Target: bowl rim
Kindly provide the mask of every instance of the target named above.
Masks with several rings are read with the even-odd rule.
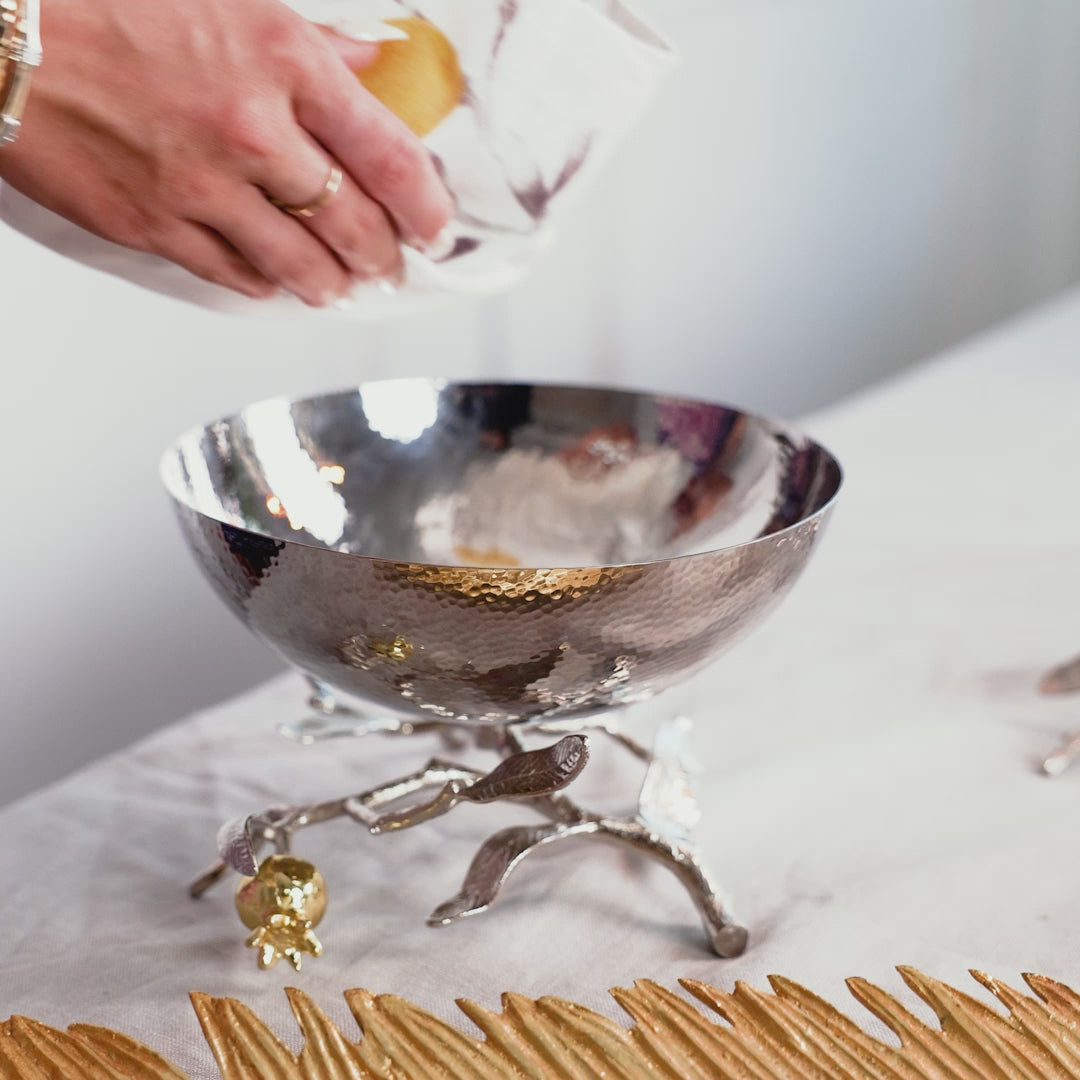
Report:
[[[197,516],[257,538],[331,554],[339,557],[386,565],[403,565],[436,571],[498,575],[502,578],[534,575],[539,573],[641,569],[751,549],[756,546],[785,539],[830,515],[845,485],[845,473],[836,455],[826,446],[793,423],[724,402],[634,386],[597,383],[532,380],[402,376],[390,378],[366,380],[337,389],[296,396],[273,395],[253,401],[230,413],[207,422],[189,427],[172,440],[159,459],[159,478],[168,495],[178,507]],[[302,540],[288,539],[227,521],[194,506],[174,490],[168,470],[182,444],[220,424],[232,422],[246,410],[275,403],[284,403],[290,406],[324,399],[354,395],[367,386],[411,383],[444,390],[455,387],[520,387],[624,394],[637,397],[658,398],[728,410],[799,436],[827,455],[836,473],[836,484],[830,495],[818,509],[783,529],[746,541],[668,557],[626,563],[586,564],[551,566],[490,567],[473,564],[434,563],[343,551]]]

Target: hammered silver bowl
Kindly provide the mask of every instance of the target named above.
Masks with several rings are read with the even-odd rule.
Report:
[[[558,386],[395,380],[297,401],[269,400],[182,436],[163,458],[162,475],[200,568],[235,614],[299,670],[337,690],[405,717],[473,724],[497,724],[591,713],[649,698],[704,666],[761,620],[791,588],[814,551],[841,485],[841,469],[829,452],[791,427],[716,403],[613,390]]]

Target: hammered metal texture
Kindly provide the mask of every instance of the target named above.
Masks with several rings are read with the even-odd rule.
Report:
[[[591,712],[648,698],[706,664],[766,614],[791,588],[813,551],[840,485],[840,468],[828,452],[789,427],[716,404],[605,390],[400,380],[295,402],[270,400],[183,437],[163,459],[163,476],[200,567],[237,615],[295,666],[338,689],[400,713],[474,724]]]

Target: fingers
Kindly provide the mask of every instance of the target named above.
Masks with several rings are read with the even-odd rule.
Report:
[[[207,223],[228,240],[264,278],[289,291],[311,306],[319,307],[328,306],[347,293],[351,284],[350,273],[329,248],[299,221],[273,206],[255,186],[240,185],[220,210],[206,214]]]
[[[362,281],[384,280],[394,283],[399,281],[403,267],[399,239],[393,224],[382,207],[363,192],[351,177],[344,175],[340,187],[312,217],[300,219],[300,223],[325,244],[354,276]],[[274,162],[269,163],[257,181],[259,186],[287,205],[302,206],[316,201],[327,180],[333,165],[324,150],[299,137],[293,147]]]
[[[340,191],[313,217],[303,220],[304,226],[330,249],[353,275],[361,281],[383,281],[398,283],[402,277],[403,265],[400,243],[394,227],[381,206],[366,196],[349,176],[345,176]]]
[[[319,25],[318,29],[331,47],[351,72],[358,72],[371,65],[378,56],[378,44],[361,41],[348,37],[331,27]]]
[[[335,157],[364,192],[383,207],[396,226],[401,239],[412,246],[424,247],[433,244],[452,218],[453,202],[439,177],[429,152],[403,123],[362,87],[344,65],[334,64],[310,74],[298,88],[295,106],[298,122]]]
[[[202,279],[228,288],[254,299],[264,299],[273,296],[278,291],[276,286],[262,274],[240,253],[212,230],[194,223],[180,223],[177,227],[156,241],[153,248],[156,253],[175,262]]]

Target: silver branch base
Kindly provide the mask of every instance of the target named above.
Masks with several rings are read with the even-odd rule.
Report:
[[[296,832],[337,818],[350,818],[375,837],[414,827],[449,813],[461,803],[512,802],[528,806],[546,820],[541,825],[509,827],[493,834],[475,854],[458,894],[436,907],[427,920],[430,926],[445,926],[485,912],[494,903],[507,879],[533,851],[567,841],[590,840],[620,845],[658,862],[676,875],[699,912],[709,946],[719,957],[741,956],[748,943],[748,931],[735,920],[691,842],[690,834],[701,815],[691,789],[686,759],[690,722],[679,718],[663,725],[651,750],[622,732],[612,720],[538,722],[527,725],[502,725],[473,730],[438,722],[412,723],[394,718],[367,718],[338,703],[327,688],[312,680],[311,718],[282,728],[283,734],[305,745],[346,736],[438,734],[449,752],[475,748],[497,754],[501,760],[489,773],[438,756],[419,771],[354,795],[319,804],[269,809],[225,824],[218,834],[219,861],[191,885],[191,896],[198,898],[231,870],[252,878],[259,872],[259,852],[270,846],[278,856],[290,853]],[[592,812],[571,800],[564,789],[580,776],[589,760],[589,733],[612,739],[648,765],[635,814],[621,818]],[[527,738],[561,735],[557,743],[529,751]]]

